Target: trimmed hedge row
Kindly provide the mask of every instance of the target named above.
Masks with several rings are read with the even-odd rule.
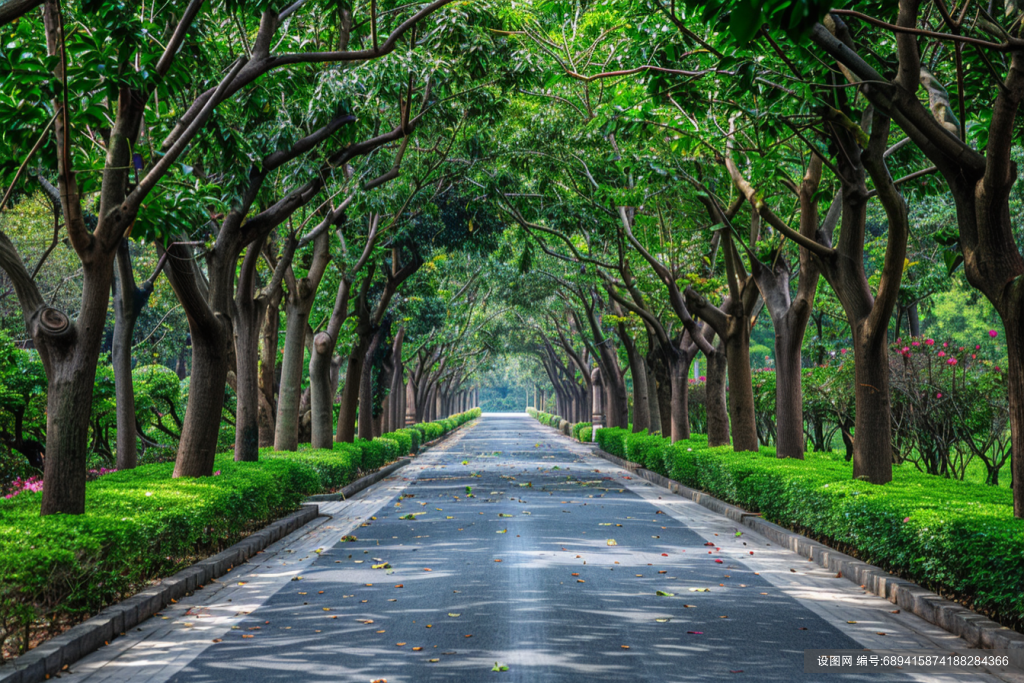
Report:
[[[416,450],[424,441],[437,437],[480,415],[479,408],[440,421],[394,431],[376,439],[334,444],[333,449],[302,448],[296,452],[277,452],[263,448],[259,462],[235,462],[231,454],[219,454],[213,477],[171,479],[174,463],[149,465],[105,475],[87,484],[86,513],[78,516],[64,515],[39,516],[42,492],[26,492],[9,499],[0,499],[0,645],[22,638],[28,626],[42,619],[58,628],[94,613],[104,606],[132,594],[154,578],[170,575],[202,556],[221,549],[297,507],[308,495],[335,490],[353,482],[359,475]]]
[[[581,442],[590,442],[592,435],[592,423],[586,422],[580,422],[582,423],[577,423],[572,426],[572,437]]]
[[[951,593],[966,599],[975,609],[990,612],[1020,628],[1024,620],[1024,521],[1012,517],[1012,492],[1006,489],[941,478],[906,467],[894,467],[892,482],[883,486],[852,479],[851,465],[833,453],[807,453],[804,460],[777,458],[774,448],[762,447],[759,452],[735,453],[730,446],[708,447],[706,437],[699,436],[672,444],[669,439],[620,429],[599,429],[597,437],[602,449],[731,503],[762,514],[765,519],[855,548],[860,559],[883,567],[938,592]]]
[[[526,413],[543,424],[554,427],[561,430],[576,439],[581,441],[588,442],[591,440],[591,423],[570,423],[559,416],[537,410],[531,407],[526,407]]]
[[[543,424],[557,428],[559,427],[560,423],[563,419],[561,416],[556,415],[537,410],[527,406],[526,412],[532,417],[538,420]]]

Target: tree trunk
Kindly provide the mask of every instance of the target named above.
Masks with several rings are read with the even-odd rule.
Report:
[[[111,359],[114,372],[117,432],[116,443],[116,466],[118,470],[133,469],[137,464],[136,414],[132,376],[132,344],[136,322],[152,291],[152,283],[147,283],[141,288],[136,287],[127,240],[122,240],[117,253],[117,276],[114,282],[114,306],[115,320],[112,345]]]
[[[690,365],[687,354],[679,353],[669,360],[669,375],[671,396],[670,403],[670,434],[672,443],[690,438],[690,429],[688,409],[688,373]]]
[[[708,439],[709,446],[730,445],[729,418],[726,397],[726,354],[724,348],[724,343],[720,340],[716,348],[716,353],[706,359],[707,369],[705,399],[707,419]]]
[[[280,302],[283,292],[279,286],[275,291],[269,294],[260,332],[260,358],[258,371],[259,405],[259,447],[269,447],[273,445],[276,431],[277,363],[280,316]]]
[[[737,327],[728,336],[725,347],[729,387],[728,400],[734,450],[739,451],[758,451],[758,442],[749,355],[749,328],[744,317],[733,316]]]
[[[246,296],[240,296],[236,303],[234,324],[237,386],[236,390],[235,451],[234,457],[236,461],[258,461],[260,441],[259,434],[260,430],[259,409],[260,404],[259,365],[260,328],[266,304],[255,299],[251,292]]]
[[[335,390],[332,386],[331,377],[333,366],[332,354],[334,345],[326,333],[318,333],[314,339],[314,349],[310,359],[309,367],[311,414],[311,444],[314,449],[333,449],[333,401]]]
[[[853,477],[882,485],[892,480],[892,453],[887,329],[883,327],[874,335],[865,335],[862,322],[853,326],[854,344],[856,414],[853,438]]]
[[[651,429],[651,413],[648,395],[647,376],[647,370],[642,356],[639,352],[633,339],[628,336],[628,332],[620,325],[619,334],[627,353],[629,368],[633,383],[633,432],[636,433]]]
[[[650,423],[649,430],[651,434],[662,434],[662,426],[660,410],[660,399],[657,387],[657,378],[652,367],[645,359],[644,365],[645,369],[650,415]]]
[[[219,329],[204,330],[192,329],[193,360],[189,388],[189,399],[183,423],[182,433],[173,474],[174,478],[212,476],[218,434],[220,427],[228,368],[228,341],[233,337],[228,324],[222,322]]]
[[[360,386],[366,352],[370,340],[365,335],[359,334],[355,344],[349,355],[344,385],[340,403],[340,410],[335,438],[336,442],[353,443],[356,437],[356,423],[359,400]]]
[[[801,372],[801,340],[792,336],[788,320],[776,326],[775,347],[776,369],[776,415],[777,429],[776,448],[778,457],[783,458],[787,457],[803,459],[804,453]]]
[[[274,449],[278,451],[295,451],[298,445],[299,407],[302,391],[302,372],[305,348],[305,339],[308,323],[310,301],[295,294],[290,293],[285,299],[285,343],[281,366],[280,390],[277,403],[277,413]]]
[[[673,420],[672,413],[672,383],[668,366],[660,346],[653,343],[647,357],[647,366],[653,379],[648,381],[648,389],[652,394],[657,394],[657,406],[661,428],[661,433],[665,436],[671,437]],[[654,419],[654,408],[652,404],[652,424]]]
[[[1009,403],[1009,419],[1011,431],[1011,449],[1010,468],[1014,505],[1014,517],[1024,518],[1024,312],[1021,307],[1024,303],[1024,294],[1021,289],[1021,282],[1019,277],[1008,298],[1010,304],[1002,315],[1006,339],[1008,360],[1007,379]]]
[[[359,379],[358,437],[362,439],[372,439],[374,435],[373,397],[372,376],[375,356],[380,346],[383,342],[385,327],[379,327],[373,334],[366,347],[365,356]]]

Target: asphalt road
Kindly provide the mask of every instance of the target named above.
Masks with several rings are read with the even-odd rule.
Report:
[[[885,681],[1024,683],[1024,675],[940,675],[916,673],[804,674],[804,649],[966,649],[964,642],[725,518],[592,455],[591,447],[576,443],[522,415],[484,415],[381,482],[344,501],[320,503],[321,517],[71,666],[61,677],[76,683],[272,683],[315,681],[404,683],[502,681],[530,683]]]
[[[290,581],[169,680],[181,682],[315,680],[412,682],[497,680],[530,682],[677,681],[911,680],[904,677],[803,674],[803,649],[864,647],[736,559],[746,546],[742,537],[705,538],[627,487],[629,473],[567,451],[569,444],[526,417],[485,417],[438,455],[353,533],[358,541],[338,542],[323,550],[298,579]],[[496,663],[509,670],[492,672]]]

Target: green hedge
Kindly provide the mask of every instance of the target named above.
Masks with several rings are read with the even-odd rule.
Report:
[[[193,562],[197,554],[216,551],[296,507],[307,495],[319,492],[330,468],[318,470],[308,464],[310,460],[338,458],[340,469],[351,468],[348,454],[328,455],[301,454],[296,458],[267,458],[257,463],[235,463],[229,455],[217,456],[215,476],[196,479],[171,479],[174,463],[155,464],[103,476],[87,485],[86,515],[38,516],[42,493],[24,493],[0,502],[0,622],[9,624],[10,631],[0,633],[0,639],[18,638],[27,624],[41,618],[53,621],[73,620],[91,614],[145,585],[151,579],[167,575]]]
[[[217,455],[214,477],[171,479],[174,463],[155,464],[106,475],[87,484],[86,514],[39,516],[42,493],[22,493],[10,499],[0,499],[0,625],[0,643],[22,638],[27,625],[42,619],[57,623],[75,621],[133,593],[153,579],[166,576],[192,563],[198,557],[218,550],[297,507],[309,495],[338,489],[354,481],[361,471],[376,469],[420,447],[420,433],[442,435],[445,423],[452,429],[480,415],[478,408],[435,423],[392,432],[375,439],[333,444],[332,449],[314,449],[304,443],[296,453],[261,449],[259,462],[235,463],[230,453]]]
[[[592,424],[588,422],[581,422],[573,425],[572,430],[572,434],[574,438],[582,442],[589,442],[592,434]]]
[[[1020,624],[1024,619],[1024,520],[1013,519],[1011,490],[953,480],[924,474],[909,466],[895,467],[891,484],[876,485],[853,479],[851,465],[833,454],[807,453],[804,460],[778,459],[773,448],[762,447],[759,452],[735,453],[731,446],[709,447],[705,436],[672,443],[669,439],[643,434],[626,434],[624,429],[597,431],[604,451],[622,447],[632,461],[731,503],[737,504],[783,526],[808,531],[819,538],[834,539],[856,549],[858,557],[937,591],[952,592],[971,600],[976,608],[997,613],[1002,619]]]

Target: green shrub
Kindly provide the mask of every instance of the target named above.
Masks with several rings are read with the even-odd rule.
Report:
[[[572,428],[572,436],[579,441],[584,441],[584,432],[593,430],[590,422],[582,422],[580,423],[576,423]]]
[[[409,437],[410,443],[410,453],[418,453],[422,438],[422,431],[410,427],[398,430],[396,430],[396,433],[404,433]]]
[[[0,632],[0,640],[25,631],[25,624],[43,616],[51,620],[73,620],[94,613],[111,602],[131,594],[156,577],[166,576],[194,561],[197,554],[216,551],[297,506],[308,495],[322,491],[322,477],[308,463],[285,457],[266,458],[254,463],[235,463],[228,454],[216,458],[216,477],[171,479],[174,463],[147,465],[131,470],[109,474],[87,484],[86,514],[38,516],[42,493],[22,493],[8,500],[0,500],[0,622],[11,626],[9,631]]]
[[[341,488],[357,479],[362,457],[362,450],[354,444],[335,443],[333,449],[309,449],[297,452],[278,452],[268,449],[260,454],[261,459],[284,459],[306,465],[314,471],[320,483],[320,491],[332,491]]]
[[[362,439],[358,439],[354,442],[361,448],[362,452],[361,470],[365,472],[376,470],[386,464],[388,457],[388,444],[376,439],[366,440]]]
[[[622,428],[602,428],[597,430],[597,440],[601,449],[608,453],[621,458],[625,457],[623,438],[630,432],[626,429]]]
[[[397,443],[399,455],[396,457],[403,457],[408,455],[414,451],[412,438],[404,429],[382,434],[381,438],[393,440]]]
[[[645,432],[639,433],[629,433],[622,437],[622,441],[626,459],[664,476],[668,476],[668,470],[665,460],[665,453],[671,445],[670,440],[658,435],[652,435]]]
[[[881,486],[852,479],[850,464],[829,454],[807,453],[804,460],[778,459],[771,448],[762,448],[759,453],[736,453],[728,446],[709,448],[704,440],[679,441],[670,448],[670,476],[688,486],[705,490],[719,498],[757,512],[774,522],[838,540],[855,548],[863,561],[880,565],[932,589],[950,591],[971,598],[979,609],[992,611],[1018,622],[1024,618],[1024,521],[1012,518],[1012,493],[1006,489],[941,478],[916,471],[908,466],[894,468],[892,483]]]

